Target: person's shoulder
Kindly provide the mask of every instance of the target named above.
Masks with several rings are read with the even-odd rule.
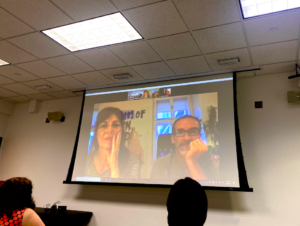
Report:
[[[41,219],[40,218],[34,210],[30,208],[26,208],[24,213],[23,218],[22,225],[25,226],[35,225],[36,226],[45,226]]]
[[[151,178],[158,179],[167,178],[168,175],[167,174],[168,167],[170,164],[172,156],[172,154],[168,154],[168,155],[158,158],[154,163],[151,173]]]
[[[166,155],[157,159],[154,164],[155,165],[166,165],[166,164],[170,163],[170,161],[172,157],[173,154],[169,154],[167,155]]]
[[[33,214],[37,214],[36,213],[33,209],[29,208],[26,208],[24,212],[24,216],[25,214],[29,216]]]

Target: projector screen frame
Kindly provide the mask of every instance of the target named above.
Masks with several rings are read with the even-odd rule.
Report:
[[[237,72],[233,72],[233,96],[234,112],[234,116],[236,144],[237,163],[238,169],[238,174],[240,185],[240,187],[222,187],[206,186],[202,186],[204,190],[232,191],[249,192],[253,192],[253,188],[250,188],[249,185],[243,157],[242,148],[240,137],[238,117],[237,104],[237,91],[236,86]],[[170,188],[174,185],[162,184],[152,184],[130,183],[98,182],[92,182],[72,181],[73,172],[74,168],[77,151],[77,149],[80,133],[81,126],[84,107],[86,90],[83,90],[83,96],[81,109],[78,127],[77,133],[71,160],[67,176],[65,181],[63,181],[63,184],[92,185],[111,186],[140,187],[147,187],[166,188]]]

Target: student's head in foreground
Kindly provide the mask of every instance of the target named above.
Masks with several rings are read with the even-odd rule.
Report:
[[[25,208],[29,208],[34,209],[35,207],[35,203],[32,197],[32,188],[33,188],[31,180],[28,179],[24,177],[15,177],[5,181],[0,188],[0,219],[5,214],[9,219],[14,211],[17,210],[21,211]]]
[[[204,190],[200,184],[196,181],[192,179],[187,177],[188,178],[178,180],[173,186],[170,191],[167,202],[168,218],[168,222],[169,226],[200,226],[204,225],[207,217],[207,213],[208,203],[206,194]]]

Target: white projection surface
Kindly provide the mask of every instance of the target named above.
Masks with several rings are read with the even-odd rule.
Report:
[[[131,184],[170,185],[182,178],[190,177],[198,181],[202,186],[219,187],[240,187],[238,173],[236,143],[236,134],[234,120],[233,80],[232,74],[226,74],[160,82],[94,90],[86,92],[75,162],[72,177],[72,182],[89,182]]]

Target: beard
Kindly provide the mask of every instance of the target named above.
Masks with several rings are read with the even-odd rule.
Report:
[[[190,146],[189,146],[192,141],[190,140],[185,140],[187,141],[182,141],[179,145],[179,149],[178,147],[179,153],[183,156],[184,156],[189,152],[190,148]]]

